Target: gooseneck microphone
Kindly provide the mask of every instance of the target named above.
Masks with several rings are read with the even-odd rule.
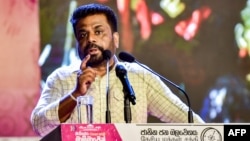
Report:
[[[127,123],[131,123],[132,119],[131,109],[130,106],[130,102],[134,105],[136,104],[135,99],[136,99],[135,94],[132,87],[129,82],[127,76],[127,70],[123,67],[125,66],[119,65],[117,65],[115,69],[117,77],[119,78],[123,86],[124,98],[124,119],[126,122]]]
[[[109,61],[111,57],[111,51],[109,50],[104,50],[103,53],[103,60],[104,58],[107,62],[106,67],[106,123],[111,123],[111,118],[109,106]]]
[[[104,50],[103,53],[103,58],[108,61],[109,59],[110,61],[111,55],[111,51],[109,50]]]
[[[119,58],[124,61],[132,63],[133,62],[137,63],[137,64],[146,69],[154,74],[158,76],[162,79],[175,87],[181,91],[185,96],[187,100],[189,110],[188,111],[188,121],[189,123],[193,123],[193,113],[191,107],[190,101],[188,96],[186,92],[181,88],[177,85],[164,77],[150,69],[146,67],[135,59],[135,57],[134,57],[128,53],[126,52],[120,52],[119,54]]]
[[[136,104],[135,100],[136,100],[135,94],[133,89],[132,86],[131,86],[127,76],[127,70],[123,67],[125,66],[119,65],[117,65],[115,69],[117,77],[119,78],[122,83],[123,87],[124,93],[126,93],[131,103],[134,105]]]

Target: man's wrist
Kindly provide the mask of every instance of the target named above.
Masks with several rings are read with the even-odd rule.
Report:
[[[77,102],[76,96],[75,98],[73,95],[73,93],[70,94],[71,99],[72,99]]]

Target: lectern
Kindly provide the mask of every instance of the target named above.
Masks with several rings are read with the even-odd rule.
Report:
[[[193,141],[205,141],[211,139],[218,141],[223,141],[224,139],[223,134],[224,136],[224,124],[208,124],[182,123],[178,124],[170,123],[155,123],[139,124],[129,123],[131,124],[123,123],[119,123],[111,124],[113,123],[103,124],[71,124],[63,123],[41,139],[41,141],[141,141],[139,140],[148,141],[168,141],[172,140]]]
[[[42,138],[41,141],[122,141],[122,140],[114,124],[62,124],[56,128],[51,132]]]

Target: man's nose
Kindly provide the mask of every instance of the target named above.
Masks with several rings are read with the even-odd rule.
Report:
[[[97,42],[96,41],[96,37],[95,34],[91,33],[93,34],[89,34],[88,41],[88,42],[93,43]]]

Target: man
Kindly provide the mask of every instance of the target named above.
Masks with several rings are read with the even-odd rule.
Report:
[[[71,21],[74,31],[75,37],[77,41],[77,51],[81,60],[80,64],[74,64],[67,67],[63,67],[56,70],[47,78],[46,84],[42,92],[39,100],[31,115],[31,122],[36,133],[43,136],[50,132],[61,123],[77,123],[76,99],[80,96],[87,95],[92,95],[94,98],[93,113],[94,123],[106,123],[106,101],[107,95],[106,90],[107,80],[106,82],[107,74],[106,70],[109,70],[109,103],[111,123],[125,123],[124,118],[124,95],[122,83],[116,75],[115,69],[118,64],[122,65],[126,68],[128,78],[132,86],[136,96],[136,104],[131,105],[131,111],[132,123],[146,123],[147,121],[148,114],[158,117],[162,122],[170,122],[187,123],[188,115],[188,107],[174,94],[170,90],[158,77],[134,63],[129,63],[119,62],[115,54],[119,44],[119,38],[116,15],[109,7],[98,4],[89,4],[87,5],[82,5],[75,10],[72,16]],[[204,121],[196,114],[194,114],[194,122],[204,123]],[[107,49],[112,53],[108,60],[103,54]],[[108,63],[110,67],[106,67]]]

